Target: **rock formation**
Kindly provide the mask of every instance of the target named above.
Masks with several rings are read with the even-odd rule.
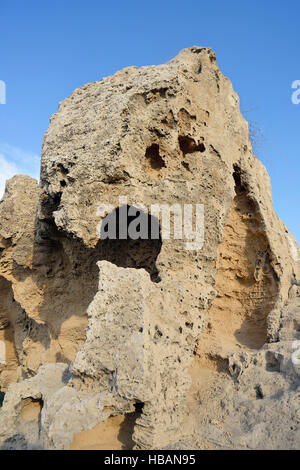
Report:
[[[117,423],[120,441],[123,432],[135,448],[295,448],[299,439],[299,369],[292,357],[295,340],[299,340],[299,253],[295,240],[273,210],[270,182],[264,167],[253,154],[246,123],[239,110],[239,100],[229,80],[219,70],[214,53],[209,48],[193,47],[184,50],[167,64],[140,68],[130,67],[100,81],[85,85],[60,104],[58,111],[52,118],[43,143],[40,186],[30,177],[18,176],[7,182],[5,195],[0,203],[0,340],[4,351],[0,368],[0,391],[6,394],[0,414],[0,441],[2,448],[71,449],[90,439],[101,449],[104,430]],[[149,212],[151,206],[163,204],[170,208],[201,205],[204,210],[203,242],[197,247],[184,237],[164,237],[163,221]],[[159,237],[121,238],[119,228],[115,239],[99,238],[99,229],[107,218],[125,211],[131,221],[136,210],[159,227]],[[176,211],[171,210],[171,226],[175,225]]]

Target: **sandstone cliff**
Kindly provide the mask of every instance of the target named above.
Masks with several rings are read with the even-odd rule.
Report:
[[[273,210],[270,182],[265,169],[253,154],[248,134],[248,127],[239,110],[239,100],[230,82],[219,70],[214,53],[208,48],[195,47],[184,50],[167,64],[143,68],[130,67],[100,81],[85,85],[60,104],[58,111],[52,118],[43,143],[40,186],[30,177],[18,176],[9,181],[0,208],[0,339],[5,346],[4,359],[0,365],[0,391],[6,393],[0,416],[0,441],[3,448],[80,448],[82,442],[95,440],[94,447],[103,448],[104,430],[116,426],[111,446],[120,445],[123,428],[128,446],[139,448],[295,448],[299,439],[299,371],[292,360],[293,341],[299,339],[299,252],[295,240]],[[109,203],[112,212],[121,210],[120,195],[127,209],[156,204],[202,205],[204,209],[203,246],[199,249],[186,249],[187,239],[159,237],[155,239],[131,239],[99,240],[99,226],[105,214],[99,213],[99,207]]]

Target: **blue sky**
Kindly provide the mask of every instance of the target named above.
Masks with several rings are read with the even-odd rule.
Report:
[[[292,82],[300,79],[300,54],[299,50],[300,0],[242,0],[166,0],[136,1],[66,0],[24,1],[16,0],[12,2],[0,2],[1,27],[0,32],[1,47],[0,80],[5,81],[7,88],[6,105],[0,104],[0,193],[3,188],[4,179],[18,172],[37,176],[39,172],[39,160],[43,136],[48,126],[50,115],[57,110],[58,102],[71,94],[74,89],[113,73],[123,67],[131,65],[139,66],[163,63],[175,56],[182,48],[194,45],[209,46],[216,52],[220,69],[232,80],[235,91],[239,92],[242,112],[251,109],[245,116],[263,129],[264,138],[256,153],[266,166],[271,177],[275,209],[300,242],[299,196],[300,192],[299,170],[300,105],[291,104]]]

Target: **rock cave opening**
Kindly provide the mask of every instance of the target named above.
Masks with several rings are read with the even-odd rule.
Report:
[[[159,220],[155,217],[143,211],[128,205],[116,209],[106,216],[102,223],[100,239],[98,245],[102,252],[101,260],[106,260],[120,267],[139,269],[145,269],[150,275],[152,281],[156,283],[160,281],[159,272],[156,264],[162,245],[161,233]],[[120,214],[122,210],[125,215],[124,220]],[[135,215],[130,214],[135,213]]]
[[[188,136],[179,136],[178,139],[180,149],[184,157],[186,154],[190,154],[195,152],[199,152],[203,153],[206,149],[202,137],[197,145],[196,141],[194,139]]]
[[[79,433],[74,435],[70,450],[132,450],[135,445],[133,438],[134,429],[136,421],[141,416],[141,411],[136,408],[136,411],[116,416],[112,416],[90,429],[82,431]]]
[[[159,144],[152,144],[151,146],[146,149],[146,153],[147,167],[148,172],[157,173],[164,167],[166,167],[165,161],[164,160],[160,154]]]
[[[21,419],[25,422],[32,422],[34,421],[39,423],[43,406],[43,400],[39,398],[38,398],[29,397],[22,400]]]

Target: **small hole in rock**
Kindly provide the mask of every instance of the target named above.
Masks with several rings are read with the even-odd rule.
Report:
[[[152,171],[157,172],[163,168],[163,167],[167,167],[163,159],[160,155],[159,150],[159,145],[157,144],[152,144],[151,146],[147,148],[146,153],[147,164],[148,170],[150,173]]]
[[[37,399],[29,397],[30,398],[23,399],[21,415],[22,420],[26,422],[37,421],[39,420],[41,411],[43,407],[43,400],[41,399]]]
[[[159,219],[132,206],[125,205],[116,209],[110,213],[102,220],[100,234],[100,243],[103,248],[103,258],[119,266],[124,267],[139,269],[143,268],[149,273],[153,282],[160,282],[159,272],[156,266],[156,261],[161,249],[162,243]]]
[[[262,390],[260,385],[258,385],[255,387],[256,395],[256,399],[263,399],[264,397]]]
[[[186,170],[191,171],[189,165],[190,164],[184,161],[180,162],[182,163],[182,165]]]
[[[136,412],[141,414],[143,410],[144,406],[144,403],[142,402],[138,402],[134,404],[135,410]]]
[[[178,140],[180,149],[184,155],[196,152],[201,152],[202,154],[205,150],[205,146],[203,142],[201,141],[197,144],[195,140],[193,138],[186,136],[179,136]]]

